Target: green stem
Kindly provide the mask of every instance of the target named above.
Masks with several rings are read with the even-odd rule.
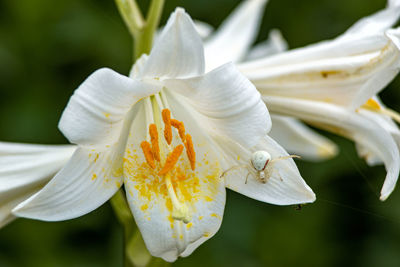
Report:
[[[116,4],[121,16],[122,17],[130,32],[132,36],[136,35],[138,31],[142,29],[145,22],[136,1],[132,0],[115,0]]]
[[[135,41],[135,57],[136,59],[143,54],[149,54],[151,49],[155,32],[159,24],[165,0],[153,0],[151,3],[143,29],[135,36],[134,35]]]
[[[152,0],[147,15],[146,20],[144,20],[141,12],[137,4],[134,0],[115,0],[116,4],[121,15],[130,33],[134,40],[134,61],[138,58],[143,54],[149,54],[151,49],[155,32],[159,24],[162,11],[164,6],[165,0]]]

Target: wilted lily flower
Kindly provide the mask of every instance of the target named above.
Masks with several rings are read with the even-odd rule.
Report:
[[[59,127],[70,142],[78,145],[72,157],[59,173],[39,192],[16,207],[13,211],[17,216],[49,221],[72,219],[92,211],[108,200],[124,184],[128,202],[147,247],[152,255],[174,262],[178,256],[187,256],[201,244],[215,234],[221,223],[225,202],[225,187],[261,201],[282,205],[313,202],[316,197],[301,177],[294,162],[282,148],[267,135],[271,127],[271,123],[268,111],[255,87],[231,64],[226,64],[206,73],[202,42],[190,18],[183,10],[178,8],[171,16],[149,56],[144,55],[135,64],[128,78],[109,69],[101,69],[95,72],[84,81],[71,98],[61,118]],[[247,169],[243,167],[236,172],[232,168],[249,163],[253,152],[258,150],[267,151],[275,161],[263,183],[253,176],[245,180]]]
[[[269,42],[259,44],[252,52],[250,46],[258,29],[260,14],[259,10],[264,1],[251,0],[242,3],[238,8],[213,35],[209,35],[205,47],[207,58],[211,66],[218,66],[229,58],[236,63],[240,71],[253,82],[272,113],[273,131],[274,137],[288,150],[310,158],[317,158],[335,154],[337,148],[328,140],[313,132],[294,118],[301,119],[313,125],[345,136],[355,141],[359,152],[370,163],[384,162],[388,173],[381,194],[381,199],[385,200],[394,188],[399,172],[399,150],[394,138],[398,138],[398,129],[389,118],[395,118],[399,121],[397,114],[389,110],[375,100],[375,95],[387,85],[398,73],[400,62],[399,48],[400,48],[399,30],[388,30],[397,20],[400,15],[400,1],[389,1],[387,8],[359,21],[343,34],[336,39],[285,52],[286,44],[276,31],[271,33]],[[231,49],[230,43],[242,43],[247,45]],[[231,30],[240,23],[241,27],[234,31]],[[218,57],[219,50],[224,53],[224,57]]]

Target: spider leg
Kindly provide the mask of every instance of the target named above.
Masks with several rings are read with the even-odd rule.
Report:
[[[250,175],[250,171],[249,170],[246,176],[245,184],[247,184],[249,175]]]
[[[283,178],[281,177],[280,173],[277,169],[273,168],[275,162],[271,162],[268,166],[266,170],[266,176],[268,180],[271,177],[273,173],[277,173],[278,178],[283,182]]]
[[[278,161],[287,159],[292,158],[301,158],[300,156],[296,155],[290,155],[288,156],[284,156],[278,157],[274,159],[271,160],[270,163],[273,163]]]
[[[235,165],[237,166],[233,166],[226,170],[221,174],[220,178],[224,178],[229,172],[240,169],[244,168],[248,168],[248,166],[246,165]]]

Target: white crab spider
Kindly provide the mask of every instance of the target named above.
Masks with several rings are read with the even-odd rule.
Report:
[[[249,174],[252,174],[256,179],[258,181],[265,184],[268,180],[272,174],[274,162],[275,163],[280,160],[283,160],[291,158],[300,158],[300,156],[294,155],[285,156],[276,158],[271,160],[271,155],[266,151],[257,151],[252,154],[249,164],[240,165],[234,166],[230,168],[222,173],[221,178],[222,178],[229,172],[238,169],[245,168],[249,171],[246,177],[245,184],[247,184]]]

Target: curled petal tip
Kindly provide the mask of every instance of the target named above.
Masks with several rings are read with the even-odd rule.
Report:
[[[306,203],[311,203],[315,202],[316,198],[316,196],[314,192],[313,192],[311,188],[310,187],[307,195],[307,197],[308,197],[305,202]]]
[[[338,151],[338,147],[336,145],[332,144],[326,144],[324,145],[319,147],[318,150],[318,155],[322,158],[323,158],[327,159],[332,158],[337,155]]]

